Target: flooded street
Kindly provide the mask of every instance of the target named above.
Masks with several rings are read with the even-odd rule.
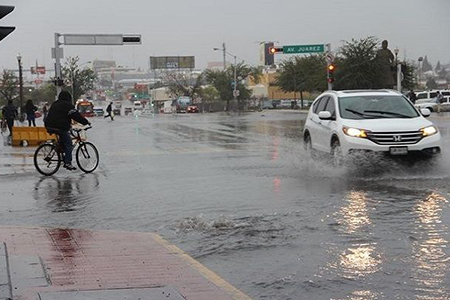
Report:
[[[303,152],[302,131],[306,115],[301,113],[266,111],[239,115],[211,114],[188,114],[133,117],[117,117],[114,121],[92,118],[94,128],[88,132],[88,138],[100,150],[100,167],[92,174],[61,170],[53,177],[42,177],[34,168],[32,160],[33,148],[16,148],[0,145],[0,225],[60,227],[150,232],[157,232],[254,299],[450,299],[450,251],[448,247],[450,219],[449,198],[450,162],[448,158],[450,131],[448,115],[431,118],[440,129],[444,143],[444,153],[435,161],[424,161],[413,165],[392,161],[370,164],[363,167],[332,167],[325,161],[313,161]]]

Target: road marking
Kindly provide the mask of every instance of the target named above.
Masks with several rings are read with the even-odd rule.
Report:
[[[230,284],[215,273],[204,266],[175,245],[172,245],[156,233],[152,233],[154,240],[164,247],[168,250],[175,254],[196,270],[204,277],[210,281],[222,290],[228,294],[235,300],[252,300],[251,298]]]

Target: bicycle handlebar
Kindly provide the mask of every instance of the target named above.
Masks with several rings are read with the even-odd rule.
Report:
[[[77,132],[86,131],[92,128],[92,126],[90,123],[89,125],[85,125],[87,126],[83,128],[72,128],[72,131]]]

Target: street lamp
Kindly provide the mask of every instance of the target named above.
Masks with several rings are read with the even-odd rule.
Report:
[[[22,117],[22,113],[23,97],[23,83],[22,64],[22,56],[19,54],[17,54],[17,57],[19,69],[19,106],[20,104],[19,110],[20,114],[20,118]]]
[[[212,49],[217,51],[218,50],[223,51],[223,67],[225,71],[226,69],[226,46],[224,42],[222,45],[222,48],[214,48]]]
[[[419,57],[418,60],[418,76],[419,86],[421,83],[421,76],[423,65],[423,57]]]
[[[397,65],[398,61],[397,57],[398,57],[399,50],[397,46],[394,50],[395,56],[395,65]]]

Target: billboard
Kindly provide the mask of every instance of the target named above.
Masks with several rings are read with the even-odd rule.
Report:
[[[193,56],[169,56],[153,57],[154,56],[150,57],[150,67],[152,70],[171,69],[194,69],[195,67],[195,57]]]
[[[35,67],[31,67],[31,74],[45,74],[46,72],[45,66],[37,66]]]

